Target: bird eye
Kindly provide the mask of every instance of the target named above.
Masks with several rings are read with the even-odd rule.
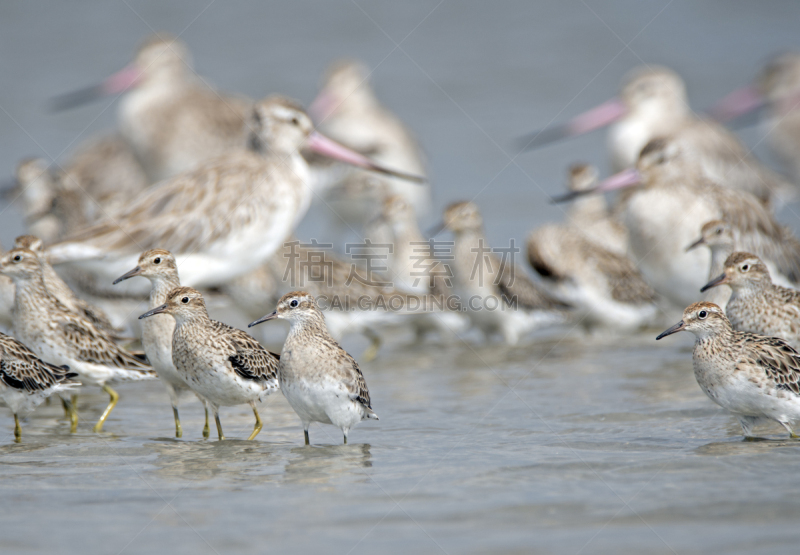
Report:
[[[17,256],[16,254],[13,260],[18,262],[19,261],[21,260],[21,256],[18,254]]]
[[[189,297],[184,297],[181,299],[182,303],[187,304],[189,301]]]
[[[298,118],[297,117],[293,117],[291,120],[291,122],[293,125],[298,126],[299,124],[300,123]]]
[[[718,234],[718,235],[722,233],[722,228],[717,228],[716,230],[716,234]]]
[[[699,319],[704,319],[708,316],[708,312],[705,310],[701,310],[698,314]]]
[[[741,269],[743,272],[747,272],[750,268],[749,264],[744,264],[741,268]]]
[[[153,264],[159,264],[161,263],[161,259],[160,257],[156,257],[153,262],[155,263]]]
[[[290,302],[290,306],[293,308],[298,306],[299,302],[295,299]]]

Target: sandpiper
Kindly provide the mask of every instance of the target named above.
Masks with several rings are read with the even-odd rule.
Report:
[[[753,426],[764,420],[771,420],[779,423],[795,438],[792,428],[793,422],[800,419],[800,354],[782,339],[734,330],[721,308],[712,303],[698,302],[686,308],[681,321],[658,336],[656,340],[680,331],[690,331],[696,336],[693,357],[694,373],[700,387],[713,402],[728,410],[740,421],[745,438],[753,438]]]
[[[51,241],[59,237],[63,230],[63,225],[59,217],[54,213],[53,209],[59,192],[56,178],[51,172],[49,166],[45,160],[40,158],[27,158],[19,161],[15,172],[16,186],[12,192],[15,199],[20,198],[22,206],[22,213],[25,219],[27,229],[32,233]]]
[[[125,93],[119,106],[118,115],[120,131],[133,148],[152,183],[192,169],[208,159],[243,147],[245,138],[244,125],[247,113],[252,103],[247,99],[223,94],[209,88],[194,71],[190,54],[186,45],[176,38],[163,33],[151,36],[141,45],[130,65],[107,79],[102,84],[57,97],[54,103],[57,108],[68,108],[102,96]]]
[[[278,375],[282,392],[301,420],[303,426],[306,446],[310,444],[308,429],[312,422],[331,424],[341,429],[346,445],[350,429],[364,419],[379,419],[372,409],[369,392],[366,383],[357,363],[329,334],[323,314],[318,308],[313,296],[306,292],[296,291],[284,295],[280,300],[275,311],[251,323],[250,327],[274,318],[286,319],[292,324],[281,353]]]
[[[176,437],[183,437],[178,407],[181,394],[190,389],[174,365],[172,354],[172,340],[175,327],[175,319],[168,314],[156,314],[142,321],[142,344],[147,358],[166,389],[172,405],[175,423]],[[151,282],[151,290],[149,300],[149,309],[155,309],[167,302],[168,293],[181,286],[176,262],[171,253],[162,249],[151,249],[140,256],[137,266],[117,279],[114,284],[138,276],[146,278]],[[198,393],[201,402],[205,405],[205,424],[202,435],[207,438],[210,434],[207,403]]]
[[[327,72],[320,92],[309,108],[309,112],[321,131],[331,138],[356,151],[368,156],[379,164],[422,176],[426,175],[422,151],[411,133],[397,117],[379,103],[369,83],[370,71],[361,63],[349,60],[341,60],[332,64]],[[379,210],[384,190],[389,194],[398,195],[410,204],[418,217],[426,216],[430,203],[430,187],[426,185],[360,171],[352,171],[345,174],[336,187],[331,189],[328,202],[338,217],[334,222],[341,222],[341,218],[358,229]],[[334,177],[339,177],[333,169]]]
[[[725,260],[735,251],[735,241],[731,227],[721,220],[712,220],[703,225],[700,238],[686,248],[687,252],[702,246],[708,246],[711,258],[708,280],[712,280],[724,271]],[[731,295],[731,289],[725,285],[721,285],[715,289],[706,291],[704,300],[716,304],[724,310]]]
[[[209,318],[201,292],[188,287],[178,287],[169,292],[165,303],[142,314],[139,318],[143,319],[160,314],[170,314],[176,323],[172,339],[172,355],[174,366],[187,385],[209,404],[214,414],[219,440],[225,440],[219,416],[219,407],[250,404],[256,420],[253,432],[248,439],[253,440],[261,430],[262,422],[255,404],[279,388],[277,373],[279,356],[266,350],[247,333]]]
[[[15,338],[23,342],[41,358],[56,365],[66,365],[78,374],[80,381],[85,384],[98,385],[109,395],[110,401],[94,428],[96,432],[101,431],[108,416],[118,402],[119,396],[108,384],[114,381],[122,381],[152,379],[156,377],[150,366],[117,345],[113,338],[86,319],[69,311],[47,290],[39,257],[32,251],[25,249],[13,249],[0,258],[0,272],[10,277],[15,283],[14,330]]]
[[[134,266],[142,249],[164,248],[173,253],[181,270],[181,280],[191,286],[216,286],[257,267],[272,255],[306,212],[312,195],[308,182],[308,167],[298,150],[303,144],[327,156],[367,168],[396,174],[314,132],[310,120],[300,106],[291,100],[275,96],[259,102],[250,115],[250,124],[254,130],[250,141],[255,150],[236,152],[210,162],[194,171],[177,176],[154,187],[123,211],[49,249],[52,261],[70,261],[110,282]]]
[[[800,292],[773,284],[768,268],[756,255],[744,252],[735,252],[726,259],[723,271],[703,287],[701,291],[727,284],[732,291],[725,312],[734,329],[769,336],[779,337],[797,349],[800,348]]]
[[[565,323],[567,319],[566,305],[550,297],[538,288],[514,261],[513,245],[501,256],[488,245],[483,230],[482,218],[476,205],[472,202],[457,202],[446,208],[442,227],[452,231],[455,237],[452,265],[455,289],[460,298],[460,302],[475,326],[482,330],[487,337],[496,332],[502,335],[507,344],[514,345],[527,333],[544,326]]]
[[[572,307],[576,317],[588,328],[604,327],[626,330],[635,330],[651,323],[658,312],[655,292],[645,281],[633,262],[626,256],[606,249],[586,236],[583,231],[570,224],[549,224],[541,227],[530,234],[527,245],[528,261],[541,278],[541,283],[552,297]]]
[[[13,413],[15,422],[15,442],[21,442],[21,431],[19,416],[31,412],[48,397],[53,394],[66,394],[81,384],[73,380],[78,374],[70,371],[68,367],[58,367],[43,361],[33,352],[23,344],[11,337],[0,332],[0,396]]]
[[[685,306],[696,299],[696,291],[707,281],[705,269],[711,264],[708,252],[698,249],[686,252],[686,246],[696,240],[703,225],[710,220],[723,220],[729,225],[741,250],[769,253],[769,257],[783,274],[793,281],[800,277],[800,243],[787,228],[779,224],[770,211],[753,195],[721,186],[709,181],[684,159],[681,146],[669,138],[652,140],[642,151],[635,170],[626,170],[603,181],[592,191],[602,192],[639,185],[622,192],[620,209],[623,221],[629,230],[629,243],[631,255],[647,281],[657,292],[679,305]]]
[[[106,333],[114,339],[128,339],[123,337],[124,332],[113,324],[101,308],[94,306],[77,296],[61,278],[47,261],[47,255],[45,251],[43,242],[40,238],[30,235],[16,237],[14,247],[30,250],[38,256],[42,271],[45,286],[47,290],[65,309],[81,318],[85,318],[100,330]]]

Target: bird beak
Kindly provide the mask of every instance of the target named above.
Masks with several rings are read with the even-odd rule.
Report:
[[[426,235],[431,238],[435,237],[437,235],[446,229],[446,225],[444,221],[442,221],[434,226],[428,230]]]
[[[328,138],[314,130],[309,136],[307,140],[307,146],[313,151],[333,159],[358,167],[414,183],[423,184],[427,180],[423,177],[387,168],[377,164],[366,157]]]
[[[160,314],[167,313],[168,309],[168,304],[165,303],[157,307],[150,310],[139,316],[139,320],[155,315]]]
[[[522,137],[518,141],[519,148],[523,151],[533,150],[557,141],[575,136],[581,135],[606,126],[618,120],[627,113],[627,108],[620,99],[614,98],[577,116],[568,122],[545,128]]]
[[[120,71],[114,74],[101,83],[57,96],[51,100],[51,109],[54,111],[60,111],[76,107],[87,103],[104,96],[119,94],[124,92],[136,86],[141,81],[141,71],[134,65],[129,65]]]
[[[277,310],[273,312],[258,319],[248,324],[248,328],[253,327],[261,323],[278,318]]]
[[[700,289],[700,292],[703,292],[716,286],[729,283],[729,279],[725,272],[719,276],[710,281]]]
[[[685,248],[685,252],[688,252],[704,244],[705,244],[705,240],[702,236],[701,238],[691,244]]]
[[[683,320],[682,320],[675,325],[671,327],[656,337],[656,340],[659,340],[669,335],[676,333],[685,329],[685,324]]]
[[[711,115],[716,119],[722,122],[729,122],[764,106],[765,102],[763,95],[752,84],[738,89],[732,92],[716,103],[710,110]]]
[[[142,271],[141,266],[136,266],[135,268],[121,276],[115,280],[114,279],[113,286],[123,281],[133,277],[141,275]]]
[[[551,203],[557,203],[567,202],[587,194],[597,194],[604,193],[636,185],[642,182],[642,175],[635,169],[629,168],[607,178],[594,187],[589,189],[578,191],[572,191],[563,195],[551,198]]]

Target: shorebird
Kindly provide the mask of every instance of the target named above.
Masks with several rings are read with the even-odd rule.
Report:
[[[410,132],[400,120],[380,103],[369,83],[370,71],[360,62],[341,60],[332,64],[326,73],[322,88],[309,108],[309,112],[321,131],[338,142],[366,156],[382,165],[420,176],[425,176],[425,165],[421,149]],[[312,169],[321,172],[332,173],[333,180],[339,183],[331,190],[327,202],[339,218],[343,218],[349,225],[359,228],[375,215],[385,194],[399,195],[412,206],[418,217],[426,216],[430,203],[430,187],[426,185],[360,171],[337,172],[335,168],[325,168],[312,163]]]
[[[634,166],[642,149],[651,141],[659,137],[669,137],[683,148],[685,158],[695,164],[697,170],[708,179],[728,187],[752,193],[766,204],[779,204],[794,197],[795,190],[786,180],[760,163],[736,136],[714,120],[696,116],[689,107],[684,83],[676,73],[666,68],[645,66],[634,70],[625,78],[620,97],[576,117],[568,124],[533,134],[527,141],[530,148],[567,136],[576,135],[614,123],[609,132],[608,141],[613,169],[619,171]]]
[[[455,236],[452,265],[455,289],[460,298],[460,303],[474,325],[483,331],[487,337],[496,332],[500,333],[508,345],[518,344],[519,339],[535,329],[550,325],[565,323],[567,319],[566,306],[543,293],[514,262],[514,250],[513,243],[498,256],[499,251],[488,246],[483,230],[482,218],[476,205],[472,202],[457,202],[446,208],[441,229],[449,229]]]
[[[314,297],[307,292],[295,291],[282,296],[275,311],[251,323],[248,327],[277,318],[289,320],[291,327],[281,352],[278,374],[281,390],[289,403],[300,418],[304,429],[305,444],[310,445],[308,428],[312,422],[331,424],[341,429],[346,445],[350,429],[364,419],[379,419],[372,409],[369,392],[362,373],[356,361],[333,339],[328,331],[323,314],[317,307]]]
[[[208,87],[194,71],[190,54],[186,45],[176,38],[163,33],[151,36],[140,46],[132,63],[100,84],[55,98],[54,105],[57,109],[69,108],[105,95],[117,95],[125,93],[119,105],[118,114],[120,132],[133,148],[150,181],[156,182],[195,168],[209,159],[244,147],[246,117],[253,103],[243,98],[220,93]]]
[[[53,394],[65,395],[81,384],[73,380],[78,374],[70,371],[68,367],[57,367],[42,360],[26,346],[13,338],[0,333],[0,396],[13,413],[15,422],[15,442],[21,442],[21,431],[19,416],[31,412],[47,398]]]
[[[796,184],[800,184],[800,162],[796,153],[800,150],[800,53],[786,52],[773,58],[762,71],[753,84],[734,91],[718,103],[711,112],[719,119],[725,121],[740,117],[758,108],[766,106],[767,115],[762,125],[769,144],[773,152]]]
[[[779,337],[795,348],[800,348],[800,292],[773,284],[767,267],[757,256],[744,252],[735,252],[726,259],[723,271],[708,282],[701,291],[727,284],[732,291],[725,312],[734,329],[769,336]]]
[[[100,330],[116,340],[124,339],[122,330],[115,326],[101,308],[94,306],[77,296],[61,278],[47,260],[47,255],[45,251],[43,242],[40,238],[30,235],[24,235],[16,238],[14,248],[27,249],[37,255],[41,266],[44,283],[47,290],[65,309],[79,317],[87,320]]]
[[[680,331],[690,331],[696,336],[693,357],[694,373],[700,387],[712,401],[731,412],[740,422],[745,438],[752,438],[753,426],[761,421],[770,420],[780,423],[790,434],[792,438],[798,437],[792,431],[793,422],[800,419],[800,354],[782,339],[745,332],[735,331],[721,309],[713,303],[699,302],[691,305],[684,311],[682,320],[658,336],[657,340]]]
[[[626,228],[610,210],[605,198],[600,195],[586,195],[582,193],[591,190],[598,184],[598,169],[590,164],[575,164],[570,167],[568,176],[567,185],[568,192],[566,197],[575,197],[567,212],[567,223],[582,232],[587,239],[599,245],[604,249],[624,256],[627,251],[628,240]]]
[[[448,302],[454,296],[452,271],[446,261],[437,259],[437,250],[448,251],[448,244],[437,246],[435,240],[427,240],[420,231],[413,208],[400,195],[389,195],[384,201],[379,215],[367,227],[365,234],[374,244],[392,247],[380,252],[376,250],[375,255],[385,257],[385,269],[380,276],[399,291],[423,296],[431,301],[435,308],[412,317],[412,323],[420,339],[428,330],[435,330],[451,337],[467,331],[470,325],[469,318],[462,313],[449,309]]]
[[[172,340],[172,356],[175,367],[187,385],[209,404],[214,414],[219,440],[225,440],[219,416],[219,407],[249,404],[253,411],[256,421],[253,431],[248,439],[253,440],[261,430],[262,422],[255,404],[279,388],[277,373],[279,356],[266,350],[254,339],[246,333],[220,322],[210,319],[201,293],[189,287],[178,287],[170,292],[165,303],[142,314],[139,318],[143,319],[160,314],[170,314],[176,322]]]
[[[163,384],[171,401],[175,423],[176,437],[182,437],[182,428],[178,409],[181,393],[191,390],[173,363],[172,348],[175,319],[167,314],[156,314],[142,321],[142,343],[147,359]],[[151,282],[151,290],[149,300],[149,308],[154,309],[166,303],[170,292],[181,286],[175,258],[168,251],[161,249],[151,249],[141,254],[137,266],[115,280],[114,284],[138,276],[146,278]],[[208,414],[208,407],[205,400],[198,394],[201,401],[205,406],[205,425],[203,429],[203,437],[207,438],[210,434]]]
[[[685,306],[695,300],[697,291],[707,280],[704,268],[709,268],[710,260],[708,253],[698,249],[686,252],[686,246],[696,240],[703,225],[710,220],[723,220],[729,225],[739,248],[762,255],[773,262],[781,273],[794,283],[800,276],[800,243],[787,228],[778,223],[770,211],[751,194],[720,186],[708,180],[682,157],[682,148],[675,142],[665,138],[651,141],[642,151],[635,170],[626,170],[603,181],[592,192],[626,189],[620,196],[620,211],[623,222],[629,230],[629,246],[631,255],[648,283],[659,293],[677,304]]]
[[[13,330],[16,338],[23,342],[41,358],[56,365],[66,365],[78,374],[80,381],[84,384],[98,385],[109,395],[110,401],[94,428],[95,433],[101,431],[106,420],[118,401],[119,395],[109,386],[109,382],[152,379],[156,377],[149,365],[117,345],[112,337],[98,328],[88,320],[68,311],[46,288],[43,269],[38,256],[32,251],[25,249],[13,249],[0,258],[0,273],[10,277],[15,285],[14,324]]]
[[[133,266],[143,250],[162,247],[173,253],[180,268],[182,281],[191,286],[216,286],[256,268],[273,254],[306,212],[312,195],[308,182],[308,167],[298,150],[303,145],[324,155],[366,168],[398,174],[382,167],[315,132],[308,117],[299,105],[283,97],[273,96],[258,103],[250,116],[252,151],[240,151],[210,162],[194,171],[177,176],[154,187],[127,208],[98,224],[48,249],[53,261],[73,261],[82,268],[110,282]]]
[[[550,296],[573,308],[576,319],[589,328],[600,326],[625,330],[634,330],[650,324],[658,312],[655,292],[645,281],[633,262],[626,256],[613,252],[594,242],[581,230],[570,224],[549,224],[541,227],[530,234],[527,245],[528,260],[541,279],[542,284]]]
[[[700,238],[686,248],[687,252],[702,246],[707,246],[710,253],[711,259],[708,277],[708,282],[721,274],[724,270],[725,260],[735,251],[735,241],[731,227],[721,220],[713,220],[703,225]],[[704,300],[715,304],[725,309],[731,294],[731,289],[723,284],[716,288],[705,292]]]

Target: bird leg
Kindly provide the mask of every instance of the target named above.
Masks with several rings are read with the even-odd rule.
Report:
[[[253,431],[247,440],[253,440],[258,434],[262,428],[262,422],[259,414],[255,405],[255,403],[251,403],[251,406],[256,419],[256,422]]]
[[[173,410],[175,423],[176,433],[176,438],[182,438],[182,428],[179,415],[178,408],[176,405],[172,406]]]
[[[221,423],[219,418],[219,414],[216,410],[214,414],[217,429],[218,431],[218,439],[220,440],[224,440],[225,438],[222,429]]]
[[[799,439],[800,437],[796,434],[793,431],[789,424],[785,422],[779,422],[789,433],[791,439]]]
[[[75,405],[73,401],[62,398],[62,404],[65,412],[65,416],[70,420],[70,432],[74,434],[77,430],[78,418],[77,410]],[[73,395],[73,400],[75,397]]]
[[[307,428],[304,429],[305,444],[306,446],[310,445],[309,433]]]
[[[102,431],[103,426],[107,418],[113,409],[116,405],[119,399],[119,394],[105,383],[102,388],[110,397],[110,401],[108,405],[93,429],[94,432],[98,432]]]
[[[14,432],[15,440],[16,444],[21,442],[21,428],[18,416],[17,414],[14,414],[15,427]]]
[[[363,333],[371,342],[369,347],[363,352],[362,356],[363,362],[372,362],[377,356],[382,342],[380,336],[371,329],[365,329]]]

